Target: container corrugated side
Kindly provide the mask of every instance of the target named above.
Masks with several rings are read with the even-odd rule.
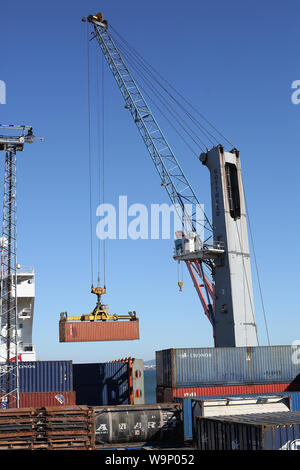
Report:
[[[291,382],[300,383],[300,345],[287,346],[268,346],[225,348],[187,348],[163,350],[156,353],[157,385],[164,387],[189,387],[205,385],[233,385],[263,383],[286,383]]]
[[[76,392],[77,405],[101,406],[106,405],[130,404],[130,382],[129,365],[128,361],[116,361],[118,362],[97,363],[73,364],[73,385]]]
[[[201,417],[196,417],[196,446],[198,450],[295,450],[299,449],[300,434],[300,411],[290,411],[292,412],[272,413],[209,418]]]
[[[167,350],[156,351],[156,382],[158,387],[173,387],[174,378],[171,376],[174,371],[174,359],[175,349],[169,349]]]
[[[240,385],[235,385],[203,387],[176,387],[172,388],[156,387],[156,396],[157,402],[172,402],[175,397],[195,397],[204,396],[239,395],[264,394],[267,393],[295,392],[300,391],[300,384],[280,383],[273,384],[264,384]]]
[[[76,322],[61,320],[59,324],[59,342],[78,342],[101,341],[110,341],[133,340],[139,339],[139,320],[131,321],[102,321],[94,322],[88,321]]]
[[[69,392],[63,391],[65,392],[53,392],[31,393],[20,393],[20,408],[26,408],[31,407],[36,408],[48,406],[57,406],[76,405],[76,393],[73,391]]]
[[[27,361],[27,362],[18,362],[19,372],[19,385],[21,393],[32,393],[66,391],[73,391],[72,361]],[[10,383],[12,391],[16,384],[16,377],[15,372],[12,371]],[[1,388],[5,391],[5,376],[1,375]]]
[[[193,440],[195,420],[196,416],[204,415],[199,410],[199,403],[202,407],[202,401],[225,399],[236,399],[237,395],[223,395],[221,396],[202,396],[194,398],[186,397],[174,397],[174,402],[182,404],[184,423],[184,435],[186,440]],[[288,401],[283,403],[292,411],[300,411],[300,392],[283,392],[279,394],[263,394],[241,395],[238,396],[240,398],[246,399],[259,398],[278,397]],[[263,406],[265,404],[260,400]],[[249,409],[248,412],[254,412]],[[270,410],[274,413],[274,409]],[[222,413],[227,414],[229,413]]]

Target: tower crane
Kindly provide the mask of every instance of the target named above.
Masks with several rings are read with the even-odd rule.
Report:
[[[93,28],[93,37],[98,43],[125,101],[125,108],[128,109],[150,155],[156,170],[172,204],[179,205],[185,224],[185,230],[176,232],[174,259],[185,263],[190,274],[205,313],[212,325],[215,347],[258,346],[257,329],[255,320],[250,260],[244,195],[239,151],[234,148],[227,152],[220,143],[200,155],[199,160],[210,171],[212,209],[212,224],[205,213],[203,221],[199,222],[197,208],[201,205],[166,138],[132,75],[110,33],[109,25],[101,13],[81,19],[90,23]],[[210,233],[210,238],[206,241],[199,235],[203,228]],[[194,207],[191,213],[186,210],[187,205]]]

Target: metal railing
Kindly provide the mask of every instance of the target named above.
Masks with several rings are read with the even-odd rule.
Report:
[[[17,275],[22,274],[34,274],[34,267],[30,266],[19,266],[21,267],[17,267]]]

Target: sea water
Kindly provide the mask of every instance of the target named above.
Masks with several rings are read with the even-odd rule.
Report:
[[[145,403],[147,404],[151,404],[156,403],[156,369],[145,369],[144,372],[144,377],[145,397]]]

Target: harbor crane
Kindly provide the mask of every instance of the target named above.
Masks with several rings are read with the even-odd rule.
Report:
[[[202,222],[198,221],[196,207],[201,206],[197,197],[145,99],[110,33],[109,25],[101,13],[82,18],[93,26],[93,37],[98,43],[125,101],[125,107],[130,113],[147,149],[172,204],[177,204],[181,209],[185,230],[176,232],[174,259],[185,263],[192,279],[204,311],[212,326],[215,347],[258,346],[257,328],[255,320],[252,281],[244,194],[241,171],[240,152],[234,147],[228,151],[220,144],[214,146],[199,156],[199,160],[210,171],[212,211],[212,223],[205,213]],[[202,228],[211,234],[206,241],[202,235]],[[193,205],[192,213],[186,210],[186,205]]]

